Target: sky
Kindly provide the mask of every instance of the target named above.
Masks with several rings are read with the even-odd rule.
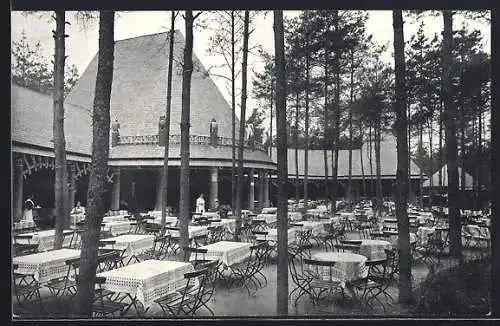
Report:
[[[66,28],[66,32],[69,36],[66,40],[67,63],[77,65],[80,76],[98,51],[98,21],[86,26],[75,21],[73,12],[67,12],[66,17],[70,24]],[[170,11],[136,11],[134,12],[118,12],[115,21],[115,40],[121,40],[138,36],[168,31],[170,24]],[[11,41],[20,40],[23,29],[30,43],[40,42],[44,51],[44,56],[50,60],[54,52],[54,43],[51,32],[55,27],[55,23],[48,12],[41,18],[36,15],[25,16],[18,12],[11,12]],[[383,55],[382,60],[392,64],[392,47],[393,35],[391,11],[368,11],[367,33],[373,35],[373,39],[377,44],[389,44],[387,52]],[[249,45],[260,44],[268,53],[274,53],[273,18],[272,12],[258,14],[253,24],[254,30],[250,36]],[[222,56],[210,56],[206,52],[211,31],[196,29],[194,33],[194,52],[206,68],[223,63]],[[263,67],[261,60],[257,56],[249,55],[249,76],[248,85],[250,90],[247,107],[248,113],[259,104],[251,97],[251,88],[254,71],[261,71]],[[442,31],[442,18],[439,14],[438,18],[425,18],[425,33],[430,37]],[[480,30],[484,38],[485,51],[490,53],[490,26],[471,21],[467,21],[469,26]],[[404,29],[405,41],[418,30],[418,23],[410,19],[405,19]],[[224,78],[213,78],[225,99],[230,103],[230,93]],[[176,20],[176,28],[184,34],[184,20],[179,16]],[[284,11],[285,19],[299,15],[299,11]],[[460,28],[463,20],[458,17],[454,20],[454,29]],[[224,70],[212,69],[214,73],[226,74]],[[210,15],[206,12],[201,15]],[[241,86],[241,81],[236,83]]]

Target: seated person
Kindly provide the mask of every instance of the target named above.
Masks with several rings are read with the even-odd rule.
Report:
[[[81,206],[81,203],[78,201],[76,206],[72,209],[71,214],[85,214],[85,207]]]

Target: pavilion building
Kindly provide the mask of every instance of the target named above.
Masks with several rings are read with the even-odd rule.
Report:
[[[110,142],[107,198],[107,207],[112,210],[125,209],[132,199],[140,210],[158,210],[162,207],[161,184],[164,159],[164,134],[167,97],[168,41],[169,33],[160,33],[115,41],[114,66],[110,108]],[[190,135],[190,204],[194,210],[195,199],[203,192],[210,209],[217,198],[220,204],[231,204],[232,130],[232,110],[199,60],[193,52],[194,67],[191,84]],[[21,218],[24,199],[31,194],[35,195],[35,203],[51,211],[54,206],[53,101],[51,96],[11,83],[11,114],[13,181],[13,219]],[[85,206],[91,160],[93,103],[97,70],[97,53],[65,100],[65,135],[71,206],[78,201]],[[275,198],[277,186],[269,180],[276,177],[276,152],[246,138],[244,152],[245,186],[243,190],[243,207],[251,210],[269,206],[271,198]],[[168,206],[178,210],[180,167],[180,127],[182,84],[182,52],[185,40],[180,32],[175,31],[169,145]],[[352,170],[353,190],[357,197],[369,196],[375,184],[375,156],[373,152],[371,169],[366,142],[360,150],[353,150]],[[391,196],[391,186],[395,181],[397,158],[395,140],[389,136],[384,138],[381,148],[381,172],[384,196]],[[323,163],[323,150],[309,150],[309,199],[323,199],[325,170]],[[295,196],[294,183],[304,181],[304,151],[299,149],[299,180],[295,175],[295,151],[291,147],[288,151],[289,199]],[[348,151],[339,151],[338,196],[343,198],[348,177]],[[412,189],[419,189],[420,170],[411,160]],[[239,120],[236,118],[236,140],[238,140]],[[360,165],[363,154],[363,170]],[[366,181],[363,188],[363,174]]]
[[[161,205],[161,184],[164,158],[163,131],[165,124],[169,33],[160,33],[115,41],[114,66],[110,108],[111,120],[107,202],[111,211],[126,207],[127,203],[134,198],[138,208],[145,210],[159,209]],[[194,210],[195,200],[202,192],[207,199],[207,207],[213,207],[216,198],[222,204],[231,204],[232,130],[232,110],[199,60],[193,52],[194,69],[191,84],[190,131],[190,203]],[[29,194],[34,194],[37,202],[43,207],[53,207],[54,161],[52,133],[52,97],[11,83],[12,134],[14,217],[21,216],[24,198]],[[65,135],[72,204],[79,200],[85,206],[92,144],[92,112],[98,61],[97,53],[65,100]],[[181,96],[182,92],[182,50],[184,46],[184,38],[180,32],[175,31],[170,126],[168,193],[168,205],[177,210],[179,201],[180,141]],[[269,194],[268,177],[276,168],[263,146],[245,141],[244,159],[245,181],[244,199],[247,208],[253,209],[255,205],[267,205]],[[240,123],[236,118],[236,132]]]

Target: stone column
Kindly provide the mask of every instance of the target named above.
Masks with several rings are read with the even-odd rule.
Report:
[[[210,185],[209,204],[209,208],[212,209],[215,207],[215,201],[218,197],[218,167],[211,167],[210,170]]]
[[[111,202],[112,200],[111,206],[111,210],[119,210],[120,206],[120,169],[121,168],[118,167],[114,168],[114,171],[112,195]]]
[[[164,167],[160,168],[157,175],[158,175],[158,177],[156,181],[156,198],[154,210],[157,211],[161,211],[162,209],[162,203],[163,199],[162,192],[163,169],[163,168]]]
[[[259,211],[261,211],[264,206],[264,175],[263,171],[259,171],[258,178],[259,178],[258,193],[258,198],[257,196],[259,203]]]
[[[248,198],[249,206],[249,210],[253,212],[255,209],[254,201],[255,197],[255,189],[254,174],[254,170],[252,167],[249,172],[249,191]]]
[[[269,180],[269,174],[266,170],[266,172],[264,172],[264,196],[263,194],[264,200],[264,206],[262,207],[269,207],[269,189],[270,185]]]
[[[76,178],[75,180],[76,174],[76,170],[75,163],[70,163],[69,166],[68,172],[70,181],[69,194],[69,207],[70,211],[75,207],[75,203],[76,185]]]
[[[13,200],[13,220],[21,219],[23,215],[23,165],[21,159],[16,159],[14,169]]]

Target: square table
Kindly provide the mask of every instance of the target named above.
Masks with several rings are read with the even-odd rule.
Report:
[[[364,256],[370,261],[375,260],[382,260],[387,258],[385,251],[385,249],[392,250],[392,244],[388,241],[380,240],[364,239],[361,243],[359,253]]]
[[[26,275],[34,275],[35,280],[41,283],[46,283],[53,279],[64,277],[67,273],[68,267],[65,263],[66,260],[80,257],[80,250],[63,248],[63,249],[48,251],[24,256],[14,257],[11,263],[19,265],[15,272]]]
[[[126,255],[130,255],[129,264],[135,256],[151,249],[154,248],[154,242],[155,238],[154,235],[132,234],[126,234],[111,238],[105,240],[110,241],[115,241],[115,245],[106,245],[105,248],[110,249],[115,249],[120,250]]]
[[[211,226],[221,226],[223,227],[230,232],[234,232],[236,228],[236,219],[223,219],[217,222],[212,221],[210,225]]]
[[[209,231],[208,226],[189,225],[188,227],[188,231],[189,239],[192,239],[198,236],[208,235]],[[174,237],[180,237],[180,231],[176,230],[166,230],[167,233]]]
[[[50,230],[39,231],[20,234],[20,235],[25,236],[30,236],[31,234],[31,239],[16,239],[17,243],[22,244],[39,244],[38,251],[45,251],[52,250],[54,247],[55,233],[55,229],[48,229]],[[70,236],[75,232],[72,230],[63,230],[63,247],[69,246],[72,237]]]
[[[218,212],[205,212],[200,216],[205,217],[211,219],[219,219],[220,217]]]
[[[147,260],[138,263],[100,273],[95,276],[106,278],[106,282],[101,287],[114,292],[127,294],[132,301],[129,307],[137,302],[141,303],[146,310],[158,299],[168,294],[172,293],[185,287],[187,280],[184,279],[184,274],[195,270],[191,263],[172,261]]]
[[[277,207],[265,207],[267,208],[263,208],[261,212],[263,214],[276,214],[277,212]]]
[[[277,242],[277,231],[276,227],[271,229],[264,230],[268,232],[268,234],[266,235],[257,234],[256,237],[257,240],[265,240]],[[287,230],[288,234],[288,244],[290,244],[296,242],[296,233],[297,229],[295,228],[290,228]]]
[[[103,219],[103,223],[114,222],[116,222],[129,221],[127,217],[126,219],[126,215],[117,215],[113,216],[104,216]]]
[[[103,230],[108,231],[114,236],[117,236],[123,234],[129,233],[129,232],[131,228],[131,223],[133,222],[127,221],[116,221],[112,222],[108,222],[104,223]]]
[[[252,219],[255,220],[260,220],[264,221],[269,224],[277,221],[277,215],[275,214],[258,214],[257,216]]]
[[[204,256],[206,260],[219,260],[223,265],[227,266],[231,266],[235,264],[243,261],[250,256],[250,248],[252,245],[251,243],[241,242],[221,241],[200,247],[200,249],[208,249]],[[192,254],[189,261],[195,260],[196,254]]]
[[[36,225],[35,225],[34,221],[21,220],[17,222],[14,222],[13,226],[13,230],[18,230],[31,229],[35,228]]]

